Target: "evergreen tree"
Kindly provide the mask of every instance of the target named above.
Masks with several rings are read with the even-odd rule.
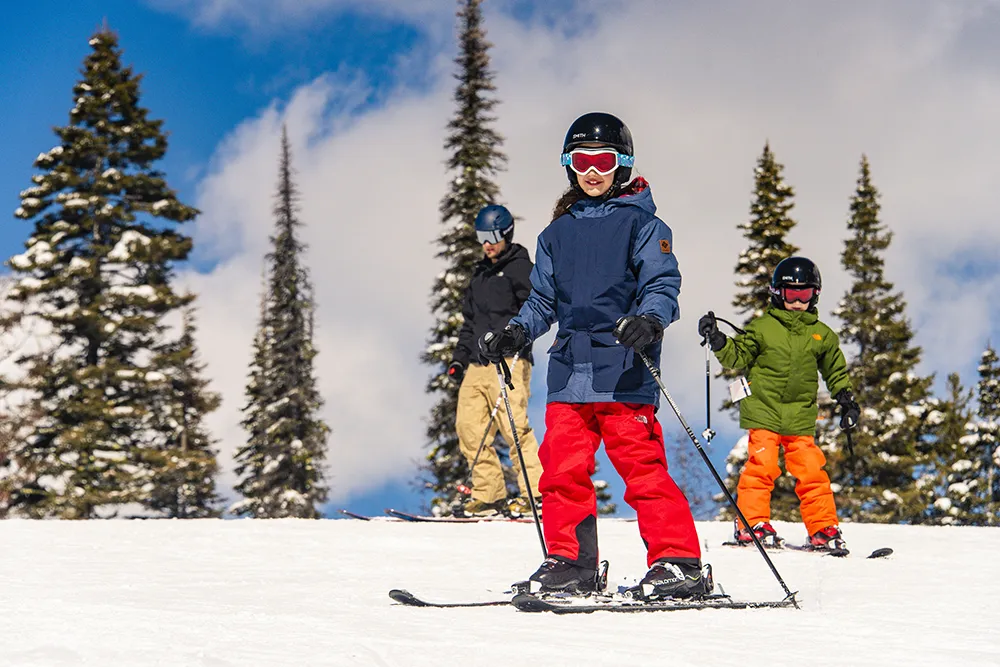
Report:
[[[450,153],[447,165],[453,175],[448,192],[441,202],[440,211],[444,228],[438,238],[438,257],[446,261],[447,267],[434,281],[430,300],[431,310],[437,317],[421,360],[435,369],[425,389],[438,398],[430,413],[427,430],[429,448],[424,469],[427,474],[425,485],[433,494],[431,505],[439,511],[448,512],[460,499],[456,488],[468,475],[467,463],[460,451],[455,426],[458,389],[446,374],[463,320],[462,302],[476,263],[482,256],[482,247],[477,241],[474,229],[475,216],[483,206],[498,201],[499,189],[494,179],[507,160],[500,148],[504,139],[491,127],[495,119],[492,112],[498,102],[493,96],[495,90],[488,51],[490,47],[482,22],[481,0],[459,0],[460,52],[456,60],[459,70],[454,98],[457,107],[455,115],[449,123],[445,147]]]
[[[68,125],[54,129],[60,144],[36,157],[33,186],[23,191],[15,216],[35,224],[25,252],[8,260],[19,280],[9,297],[25,304],[24,316],[42,319],[57,341],[57,348],[25,354],[19,358],[25,386],[42,416],[26,439],[17,443],[10,455],[15,470],[6,480],[12,512],[33,517],[91,518],[116,515],[126,503],[145,504],[149,499],[149,464],[142,449],[158,435],[149,429],[149,412],[162,388],[149,364],[164,340],[164,318],[191,301],[172,289],[173,263],[187,258],[192,242],[171,226],[193,219],[198,211],[181,203],[153,165],[164,156],[168,144],[160,120],[152,120],[140,103],[140,76],[122,65],[117,36],[105,27],[90,38],[91,53],[85,58]]]
[[[878,192],[872,184],[868,160],[863,155],[856,191],[852,198],[848,225],[851,235],[842,254],[842,265],[854,280],[835,313],[841,320],[840,343],[855,352],[848,366],[855,397],[862,408],[861,422],[852,433],[857,462],[849,464],[845,450],[834,441],[835,431],[820,433],[829,463],[828,470],[838,492],[838,508],[841,518],[875,522],[920,522],[926,514],[926,497],[916,481],[931,453],[934,406],[928,393],[934,377],[919,377],[915,372],[922,350],[912,344],[913,332],[905,314],[905,300],[884,277],[884,254],[893,236],[879,220]]]
[[[767,142],[757,162],[754,174],[755,182],[749,220],[738,225],[750,245],[740,253],[735,269],[738,279],[736,284],[739,291],[731,303],[736,311],[744,316],[744,325],[754,318],[762,315],[769,301],[768,289],[774,269],[780,261],[796,253],[798,248],[786,241],[786,236],[797,223],[789,216],[794,205],[794,189],[783,180],[783,165],[777,162]]]
[[[195,518],[218,517],[220,513],[216,506],[219,500],[215,490],[215,480],[218,470],[214,446],[217,441],[211,437],[204,422],[207,415],[217,409],[222,401],[219,395],[208,390],[209,381],[203,378],[205,366],[199,361],[195,344],[196,327],[193,306],[184,310],[182,329],[179,339],[164,344],[152,366],[162,374],[163,391],[158,395],[162,404],[152,415],[158,422],[150,426],[161,435],[156,446],[146,456],[155,463],[150,480],[153,486],[146,504],[148,508],[170,518]]]
[[[316,415],[322,405],[314,376],[313,314],[314,306],[308,272],[300,260],[305,247],[296,237],[298,194],[292,179],[291,155],[287,132],[283,128],[278,189],[274,211],[277,231],[271,239],[273,250],[267,257],[269,268],[269,284],[254,345],[243,424],[248,433],[248,442],[236,453],[237,473],[241,478],[236,488],[245,498],[232,506],[231,511],[239,515],[260,518],[318,518],[328,493],[322,468],[330,428]]]
[[[966,455],[973,465],[968,472],[970,478],[974,477],[986,482],[978,486],[985,491],[981,494],[982,512],[973,512],[972,507],[959,509],[966,509],[965,522],[993,526],[998,524],[998,501],[1000,501],[1000,476],[997,471],[1000,466],[1000,358],[992,347],[988,345],[981,358],[977,388],[978,407],[974,427],[975,438],[968,441]],[[971,521],[967,515],[976,514],[976,521]]]
[[[798,248],[787,241],[786,236],[797,223],[790,215],[794,204],[794,189],[785,182],[783,175],[784,166],[777,161],[767,142],[754,170],[754,187],[748,220],[738,226],[749,244],[741,253],[735,268],[737,293],[731,304],[738,314],[742,314],[744,326],[753,319],[762,315],[769,301],[769,287],[772,274],[778,263],[797,252]],[[772,517],[783,520],[798,520],[797,499],[794,493],[794,480],[786,474],[777,480],[772,499]],[[726,481],[728,488],[735,491],[741,470],[747,459],[746,442],[738,441],[727,458],[728,477]],[[721,376],[731,380],[741,375],[738,371],[723,370]],[[723,403],[722,408],[735,414],[736,406],[727,399]],[[722,516],[731,517],[735,515],[725,502],[721,507]],[[715,497],[718,502],[725,498],[721,494]]]
[[[945,452],[949,454],[943,461],[935,490],[938,494],[934,501],[934,515],[940,522],[967,525],[996,525],[1000,484],[997,473],[1000,457],[1000,359],[992,346],[988,345],[981,358],[977,388],[978,408],[975,415],[960,433],[957,427],[946,441],[950,446]]]
[[[932,455],[917,481],[917,488],[924,492],[927,507],[926,522],[940,524],[965,523],[980,508],[978,501],[981,480],[968,473],[975,465],[967,456],[967,447],[975,441],[974,430],[969,408],[972,393],[964,388],[957,372],[948,375],[948,399],[938,402],[935,445]]]

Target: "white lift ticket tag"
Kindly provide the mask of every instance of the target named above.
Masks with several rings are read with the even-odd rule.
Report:
[[[751,395],[751,391],[748,383],[745,377],[741,376],[729,384],[729,389],[731,401],[735,403]]]

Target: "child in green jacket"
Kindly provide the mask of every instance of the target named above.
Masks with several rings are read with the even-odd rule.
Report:
[[[796,479],[796,492],[800,500],[800,511],[813,547],[821,550],[846,547],[838,523],[833,494],[827,473],[823,469],[826,459],[814,440],[817,416],[818,372],[840,407],[840,427],[846,430],[856,426],[861,410],[852,397],[846,362],[836,334],[818,319],[816,307],[821,289],[821,274],[813,262],[803,257],[791,257],[780,262],[773,273],[770,289],[771,302],[764,314],[750,322],[745,332],[730,339],[718,329],[714,314],[710,313],[699,320],[699,334],[706,338],[723,366],[745,372],[752,393],[740,401],[740,427],[749,430],[748,458],[739,479],[737,503],[759,540],[780,542],[770,522],[770,494],[781,471],[778,465],[779,447],[784,447],[786,468]],[[737,522],[735,539],[741,544],[753,544],[748,529]]]

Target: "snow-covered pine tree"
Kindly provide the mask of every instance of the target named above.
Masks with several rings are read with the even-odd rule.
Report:
[[[797,252],[798,248],[787,241],[786,236],[797,223],[790,215],[794,204],[794,189],[785,182],[783,175],[784,166],[777,161],[767,142],[757,162],[754,173],[754,188],[749,220],[738,225],[750,245],[741,252],[735,268],[738,292],[731,303],[737,313],[744,315],[743,324],[762,315],[769,301],[768,289],[773,271],[779,262]]]
[[[794,189],[783,179],[784,166],[776,158],[767,141],[754,169],[754,184],[749,219],[738,226],[749,244],[740,254],[735,268],[737,292],[732,302],[734,310],[743,316],[743,325],[763,314],[769,300],[768,290],[774,269],[780,261],[796,253],[798,248],[786,240],[786,236],[797,223],[790,215],[794,204]],[[776,519],[798,521],[797,498],[794,493],[794,480],[786,474],[779,478],[772,496],[772,516]],[[734,446],[727,458],[727,487],[735,491],[741,470],[747,459],[746,443],[742,438]],[[726,502],[720,506],[723,515],[730,518],[734,515]],[[726,399],[721,408],[736,413],[736,406]],[[731,380],[741,373],[723,370],[721,376]],[[714,498],[720,502],[725,500],[720,493]]]
[[[982,356],[978,370],[979,378],[976,391],[978,403],[974,428],[976,439],[968,443],[966,456],[978,467],[978,477],[985,480],[985,484],[979,485],[986,490],[982,495],[984,521],[980,522],[978,512],[976,524],[997,525],[1000,499],[1000,432],[1000,359],[992,346],[988,345]]]
[[[1000,496],[1000,480],[996,471],[1000,463],[1000,359],[992,346],[988,345],[982,355],[978,370],[979,378],[976,389],[978,407],[965,432],[955,444],[953,437],[947,442],[954,444],[937,480],[938,497],[934,501],[935,516],[940,518],[939,522],[963,525],[997,525],[998,500]]]
[[[922,350],[912,344],[913,332],[905,314],[906,302],[884,275],[884,254],[893,236],[879,220],[879,193],[872,184],[868,159],[862,156],[856,191],[852,197],[848,225],[851,234],[842,253],[842,265],[854,280],[835,312],[842,322],[839,341],[853,353],[848,367],[855,397],[863,409],[860,424],[852,433],[857,462],[853,467],[847,463],[846,449],[832,438],[839,432],[821,433],[830,476],[835,488],[840,516],[855,521],[886,522],[920,522],[926,511],[925,497],[916,482],[921,464],[927,460],[932,442],[934,404],[928,394],[934,377],[920,377],[915,372]]]
[[[162,375],[163,388],[159,395],[160,404],[150,417],[155,421],[149,427],[160,435],[155,447],[146,450],[147,457],[154,463],[149,481],[152,487],[145,504],[151,510],[167,518],[207,518],[221,515],[214,486],[218,468],[214,446],[217,441],[211,437],[205,424],[205,417],[218,408],[222,397],[208,389],[209,381],[204,378],[204,364],[199,361],[196,344],[196,326],[194,308],[190,304],[184,311],[180,336],[162,346],[151,366]]]
[[[189,221],[199,212],[181,203],[154,165],[168,149],[161,120],[152,120],[140,103],[140,76],[122,65],[117,36],[105,27],[90,38],[91,53],[85,58],[68,125],[54,129],[60,144],[36,157],[34,185],[22,192],[16,217],[35,223],[25,252],[8,260],[19,281],[9,297],[25,303],[25,316],[39,318],[49,326],[57,347],[19,357],[25,385],[43,416],[28,437],[9,454],[15,470],[8,479],[12,514],[35,517],[90,518],[117,515],[124,504],[143,504],[149,499],[148,464],[141,452],[157,436],[148,429],[148,412],[160,388],[148,365],[164,340],[164,318],[191,301],[172,289],[173,263],[187,258],[192,242],[169,224]]]
[[[460,451],[455,426],[458,389],[445,373],[454,351],[462,321],[462,302],[476,262],[482,257],[482,247],[477,241],[474,229],[475,216],[483,206],[499,201],[499,189],[494,179],[507,160],[500,148],[504,140],[492,127],[495,119],[492,112],[498,102],[494,97],[493,75],[490,69],[489,44],[482,22],[481,0],[458,0],[458,10],[460,52],[456,59],[459,69],[454,97],[457,109],[449,124],[444,147],[451,153],[446,166],[453,175],[448,192],[441,202],[440,211],[444,228],[438,238],[439,256],[448,266],[434,281],[429,305],[436,318],[421,360],[434,368],[425,390],[439,398],[430,412],[426,434],[429,448],[424,467],[424,486],[433,494],[429,504],[435,511],[448,513],[459,499],[456,487],[467,478],[468,466]]]
[[[237,515],[259,518],[318,518],[328,493],[323,469],[329,428],[317,414],[322,404],[314,375],[313,312],[315,308],[308,273],[300,257],[306,248],[297,238],[298,193],[292,179],[291,154],[287,131],[283,127],[277,196],[273,211],[276,221],[271,253],[267,256],[269,282],[256,337],[247,390],[244,425],[248,433],[247,443],[236,454],[238,482],[236,490],[245,497],[229,509]]]
[[[970,445],[976,440],[969,405],[973,393],[963,387],[958,373],[951,373],[947,380],[947,399],[938,401],[936,414],[940,415],[935,428],[935,445],[927,461],[920,467],[917,486],[925,495],[926,514],[924,522],[947,525],[965,523],[965,510],[973,510],[967,514],[974,514],[978,508],[977,496],[983,489],[982,480],[968,473],[974,467],[967,454]]]

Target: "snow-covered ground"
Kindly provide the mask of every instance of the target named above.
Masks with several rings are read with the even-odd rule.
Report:
[[[491,599],[501,596],[507,584],[527,576],[541,560],[541,550],[532,524],[412,524],[381,521],[0,521],[0,571],[4,597],[0,609],[0,664],[17,666],[126,665],[256,666],[261,665],[459,666],[706,665],[970,666],[1000,664],[1000,579],[996,567],[1000,529],[847,525],[844,532],[855,555],[844,560],[793,552],[772,554],[778,570],[792,589],[799,591],[803,609],[717,610],[563,616],[517,612],[513,608],[437,609],[398,607],[385,594],[395,586],[438,600]],[[734,598],[779,599],[782,591],[756,552],[718,546],[731,532],[727,523],[701,523],[698,528],[717,579]],[[635,523],[602,519],[599,529],[603,557],[611,560],[611,585],[630,583],[646,569]],[[883,545],[896,549],[887,561],[855,558]],[[798,524],[776,524],[784,536],[798,539],[804,531]]]

